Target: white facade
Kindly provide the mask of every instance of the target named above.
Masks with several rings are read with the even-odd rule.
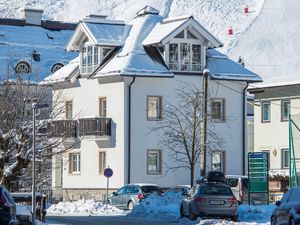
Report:
[[[99,169],[105,153],[105,167],[113,168],[114,174],[110,179],[110,189],[116,189],[129,182],[134,183],[155,183],[165,188],[177,185],[190,183],[190,174],[189,170],[181,168],[174,170],[168,170],[177,163],[172,161],[167,149],[162,149],[158,139],[158,134],[150,131],[165,117],[150,121],[147,117],[147,98],[152,95],[161,101],[159,107],[162,112],[167,103],[178,105],[178,98],[176,91],[182,87],[182,81],[192,84],[201,91],[202,87],[202,72],[205,67],[211,71],[208,83],[209,113],[211,107],[210,103],[213,98],[221,102],[223,120],[207,124],[223,141],[222,149],[213,149],[220,152],[221,158],[220,166],[226,174],[243,174],[244,151],[246,144],[245,116],[245,88],[248,82],[255,82],[261,80],[258,76],[247,70],[216,51],[206,51],[206,49],[220,47],[221,43],[191,17],[165,20],[157,14],[157,10],[146,6],[131,23],[127,25],[121,22],[105,21],[94,23],[84,22],[79,25],[67,48],[71,50],[80,49],[88,44],[101,47],[120,45],[120,49],[113,47],[109,53],[99,58],[99,66],[95,65],[96,70],[88,76],[80,76],[81,69],[86,65],[92,65],[97,54],[97,50],[90,48],[94,55],[89,57],[89,53],[84,52],[77,67],[73,65],[59,71],[45,81],[54,84],[54,97],[58,94],[63,95],[66,100],[60,104],[69,104],[68,108],[65,113],[68,118],[72,109],[71,119],[79,122],[80,131],[78,139],[73,138],[75,146],[71,151],[67,151],[64,156],[61,170],[54,168],[53,179],[53,187],[61,187],[64,191],[64,197],[68,199],[75,199],[82,195],[87,195],[87,191],[94,192],[88,196],[93,197],[99,194],[96,190],[104,190],[106,186],[106,179]],[[83,132],[95,125],[95,120],[88,126],[83,126],[82,119],[98,118],[99,122],[108,118],[111,122],[111,132],[104,135],[94,136]],[[149,173],[147,155],[149,151],[155,153],[160,165],[155,166],[160,168],[156,174]],[[116,37],[109,39],[108,33],[93,33],[92,38],[90,33],[105,29],[107,25],[112,34],[116,35],[124,32],[125,38]],[[173,49],[180,48],[178,55],[171,59],[170,45],[179,41],[185,45],[172,46]],[[190,46],[184,51],[191,52],[193,61],[182,61],[187,60],[181,52],[184,46]],[[212,152],[207,152],[207,170],[212,169]],[[200,159],[196,166],[195,173],[196,180],[200,175]],[[105,118],[99,118],[102,113],[105,104]],[[163,55],[159,53],[158,48],[164,46]],[[168,65],[175,69],[170,71]],[[59,165],[54,159],[54,165]],[[87,28],[90,32],[84,33]],[[160,35],[159,29],[163,31]],[[100,39],[101,43],[96,45]],[[182,60],[179,64],[178,58]],[[62,183],[60,178],[62,173]],[[61,118],[64,119],[64,113]]]

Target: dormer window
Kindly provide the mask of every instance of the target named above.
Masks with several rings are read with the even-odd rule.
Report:
[[[85,45],[82,49],[80,60],[80,70],[81,74],[91,74],[100,64],[105,57],[112,49],[113,48],[107,47],[102,47],[89,45]]]
[[[177,71],[189,71],[193,72],[202,70],[201,53],[202,51],[200,41],[192,32],[187,29],[178,34],[171,40],[169,44],[165,46],[165,51],[164,55],[167,63],[168,63],[170,70]]]

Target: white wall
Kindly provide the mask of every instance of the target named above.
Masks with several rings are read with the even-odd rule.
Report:
[[[281,121],[281,100],[291,99],[291,115],[300,114],[300,108],[296,107],[300,105],[300,98],[277,98],[275,99],[265,99],[271,101],[271,122],[261,123],[261,100],[255,100],[254,111],[255,116],[254,119],[254,145],[255,151],[270,150],[270,169],[281,169],[281,149],[287,149],[289,140],[288,133],[288,121]]]
[[[153,134],[148,134],[152,126],[155,126],[156,121],[147,121],[146,106],[146,97],[149,95],[157,95],[162,96],[164,101],[175,103],[176,99],[175,89],[180,88],[179,80],[187,81],[195,85],[202,90],[202,77],[196,76],[178,75],[175,79],[159,78],[137,78],[135,82],[132,86],[132,132],[132,144],[131,153],[134,158],[132,161],[132,182],[145,182],[156,183],[163,187],[172,186],[178,184],[190,184],[189,172],[182,169],[166,174],[167,167],[163,167],[163,175],[147,175],[147,154],[146,156],[147,149],[159,149],[157,137]],[[217,133],[223,137],[225,143],[222,149],[226,151],[226,174],[242,174],[242,115],[242,94],[245,84],[234,82],[219,81],[225,86],[219,85],[217,81],[209,80],[209,97],[214,98],[226,98],[226,122],[222,123],[213,123]],[[166,149],[162,149],[162,157],[164,163],[169,164],[170,160]],[[199,164],[195,175],[196,179],[200,174]],[[230,90],[235,89],[236,91]]]

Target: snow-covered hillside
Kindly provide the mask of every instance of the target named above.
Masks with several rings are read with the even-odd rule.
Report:
[[[215,35],[225,44],[224,51],[228,49],[234,41],[252,22],[260,10],[263,0],[188,0],[0,0],[0,13],[1,17],[10,17],[19,18],[23,17],[21,9],[25,7],[34,8],[39,8],[44,9],[44,19],[71,21],[77,21],[88,14],[104,14],[111,18],[115,18],[129,21],[135,16],[137,11],[146,5],[150,5],[160,10],[161,15],[166,16],[194,15],[207,29]],[[228,27],[232,27],[235,35],[227,35]],[[249,14],[244,14],[244,8],[248,5],[249,9]]]
[[[300,7],[299,0],[265,0],[265,1],[260,14],[252,25],[242,36],[239,40],[237,46],[233,48],[230,53],[230,57],[235,58],[242,56],[244,59],[246,67],[259,74],[264,78],[264,83],[261,85],[280,84],[300,83],[300,16],[299,18]],[[255,84],[254,87],[259,86],[259,84]]]

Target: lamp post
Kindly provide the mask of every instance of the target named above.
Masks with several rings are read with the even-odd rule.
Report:
[[[32,104],[33,116],[33,150],[32,169],[32,224],[35,225],[36,213],[36,179],[35,158],[35,125],[36,109],[40,109],[47,108],[50,106],[47,104],[40,104],[34,103]]]

